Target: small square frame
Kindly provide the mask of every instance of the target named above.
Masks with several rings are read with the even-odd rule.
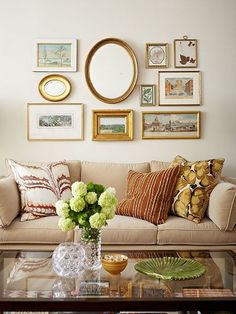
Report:
[[[188,37],[183,35],[183,39],[175,39],[174,42],[174,66],[177,68],[195,68],[198,66],[197,45],[197,40],[195,39],[188,39]]]
[[[146,68],[168,68],[169,57],[167,56],[169,55],[168,50],[168,43],[146,43]]]
[[[74,141],[83,140],[83,104],[67,103],[61,103],[57,104],[53,103],[29,103],[27,107],[27,139],[30,141]]]
[[[141,85],[140,86],[140,106],[155,106],[156,104],[156,85],[150,84],[143,84]]]
[[[133,110],[93,110],[92,115],[93,113],[93,132],[92,139],[96,141],[126,141],[133,140]],[[113,123],[117,120],[116,124]],[[100,123],[103,121],[103,124]]]
[[[34,41],[33,48],[34,48],[33,63],[33,71],[38,72],[77,72],[77,39],[39,39]]]

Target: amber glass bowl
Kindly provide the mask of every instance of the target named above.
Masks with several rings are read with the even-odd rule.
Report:
[[[110,273],[114,275],[116,275],[123,271],[126,267],[128,262],[128,258],[127,256],[122,254],[117,254],[113,253],[111,254],[105,254],[102,258],[102,265],[105,270]]]

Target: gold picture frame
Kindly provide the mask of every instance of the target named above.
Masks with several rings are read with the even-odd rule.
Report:
[[[83,104],[79,103],[29,103],[27,106],[27,141],[78,141],[83,140],[84,119],[83,112]]]
[[[183,35],[183,39],[174,39],[174,64],[175,68],[196,68],[198,65],[197,43],[197,39],[188,39],[188,37]]]
[[[128,141],[133,140],[133,110],[127,109],[129,110],[93,110],[92,115],[93,113],[93,126],[92,139],[96,141]]]
[[[140,106],[146,107],[151,106],[156,106],[156,85],[152,84],[141,84],[140,87]]]
[[[199,106],[201,103],[201,71],[158,71],[158,97],[160,106]]]
[[[169,64],[169,47],[168,43],[146,43],[146,68],[168,68]]]
[[[44,76],[39,83],[38,89],[42,97],[47,100],[56,102],[59,101],[63,100],[68,97],[71,91],[71,85],[69,80],[64,76],[56,74],[51,74],[53,75]]]
[[[146,111],[142,113],[142,139],[200,139],[200,111],[166,111],[162,112],[154,111]]]

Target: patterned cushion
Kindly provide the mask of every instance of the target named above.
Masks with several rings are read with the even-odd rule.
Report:
[[[174,193],[174,201],[172,205],[172,210],[175,215],[186,218],[195,222],[195,223],[199,223],[204,216],[206,210],[208,205],[210,193],[219,181],[224,161],[224,159],[215,159],[192,162],[187,161],[186,159],[180,156],[176,156],[170,166],[182,165],[179,177],[177,181]]]
[[[130,216],[142,219],[157,225],[165,222],[168,217],[168,213],[170,209],[173,198],[173,192],[180,170],[180,166],[176,166],[159,172],[141,173],[130,170],[128,174],[127,183],[127,199],[123,200],[118,206],[116,213],[120,215]]]
[[[71,197],[71,185],[68,166],[64,161],[34,165],[23,164],[12,160],[8,160],[10,166],[21,194],[21,208],[22,214],[21,221],[31,220],[47,216],[56,215],[55,202],[60,199],[66,200]]]

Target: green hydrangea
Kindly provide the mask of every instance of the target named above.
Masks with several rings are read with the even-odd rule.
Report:
[[[103,208],[116,208],[118,204],[118,201],[113,191],[109,190],[111,189],[109,188],[103,192],[100,196],[98,202],[99,205]]]
[[[66,232],[74,229],[76,225],[70,218],[60,218],[58,224],[59,228],[63,231]]]
[[[96,213],[91,216],[90,215],[89,221],[91,228],[100,229],[106,224],[106,216],[102,213]]]
[[[101,209],[101,213],[103,213],[106,217],[106,219],[110,219],[114,218],[115,214],[116,207],[110,208],[111,207],[107,208],[109,207],[104,207]]]
[[[56,211],[57,215],[64,218],[68,217],[69,213],[69,205],[65,202],[62,200],[58,200],[60,201],[57,201],[55,205],[56,209]]]
[[[72,187],[72,195],[75,197],[84,197],[87,193],[87,185],[81,181],[80,182],[76,182],[72,184],[71,189]]]
[[[70,206],[73,211],[78,212],[82,211],[85,207],[85,203],[86,204],[84,199],[81,197],[75,197],[71,198],[70,202]]]
[[[94,192],[88,192],[85,197],[85,201],[89,204],[95,204],[97,200],[97,194]]]

